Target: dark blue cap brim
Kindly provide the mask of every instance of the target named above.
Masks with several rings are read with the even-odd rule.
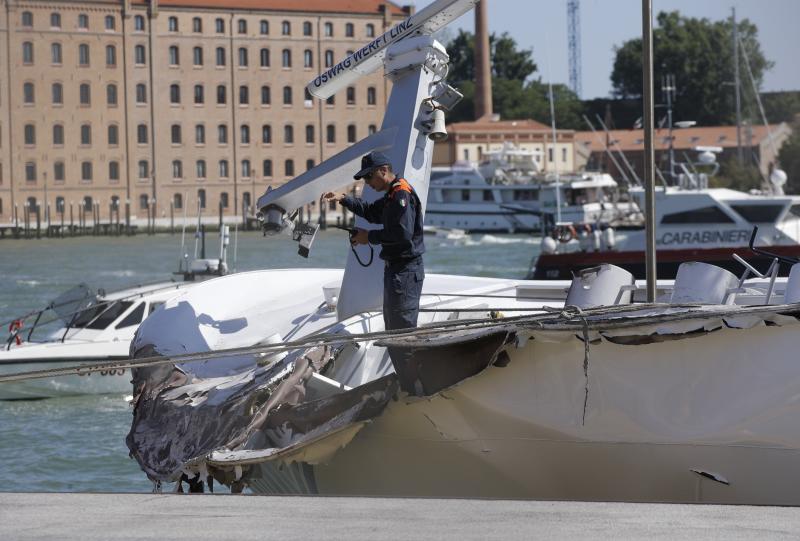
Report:
[[[361,170],[353,176],[355,180],[359,180],[370,174],[374,168],[373,167],[369,167]]]

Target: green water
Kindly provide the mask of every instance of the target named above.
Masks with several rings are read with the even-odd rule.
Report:
[[[0,402],[0,455],[4,458],[0,472],[0,491],[56,491],[133,492],[149,491],[152,487],[134,460],[130,459],[124,440],[130,426],[131,410],[123,396],[88,396],[20,402]],[[111,290],[167,279],[179,261],[181,235],[139,236],[133,237],[109,237],[0,241],[0,321],[4,322],[46,304],[60,293],[81,282]],[[516,278],[524,277],[539,240],[526,236],[473,235],[465,242],[457,243],[426,236],[425,272]],[[308,260],[297,256],[297,244],[285,237],[264,239],[259,233],[239,234],[235,268],[240,271],[268,268],[306,267],[331,268],[344,267],[348,249],[346,233],[335,230],[319,233]],[[208,257],[216,257],[218,238],[209,234],[206,248]],[[194,252],[194,237],[187,235],[187,250]],[[229,265],[233,267],[234,249],[232,243],[228,257]]]

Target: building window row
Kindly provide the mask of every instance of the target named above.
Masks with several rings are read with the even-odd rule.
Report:
[[[86,183],[94,181],[94,170],[92,161],[85,160],[80,163],[80,178],[82,182]],[[38,181],[38,176],[37,165],[35,161],[29,161],[25,163],[25,182],[34,183]],[[109,182],[118,182],[120,179],[120,162],[113,160],[108,163],[107,178]],[[58,183],[63,183],[65,180],[65,165],[63,161],[59,160],[53,163],[53,180]],[[62,212],[63,198],[57,198],[56,205],[58,211]]]
[[[34,23],[34,17],[32,12],[28,11],[23,11],[21,15],[21,25],[25,28],[32,28]],[[49,17],[50,23],[50,27],[60,29],[62,26],[61,14],[57,12],[52,12]],[[78,14],[77,19],[77,27],[82,30],[89,30],[89,19],[87,14]],[[104,18],[104,25],[105,29],[110,31],[116,29],[116,18],[112,15],[106,15]]]

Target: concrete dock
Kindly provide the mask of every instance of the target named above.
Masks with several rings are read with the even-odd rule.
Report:
[[[800,508],[700,505],[521,501],[491,500],[244,496],[224,495],[136,494],[50,494],[0,493],[0,540],[74,539],[89,540],[138,540],[311,539],[528,539],[714,539],[797,539],[800,535]]]

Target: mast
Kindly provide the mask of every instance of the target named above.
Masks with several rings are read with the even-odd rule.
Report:
[[[654,108],[653,85],[653,39],[652,16],[652,0],[642,0],[643,85],[644,131],[644,151],[645,220],[647,297],[647,302],[652,303],[656,301],[656,279],[655,223],[654,170],[654,137],[653,126]]]
[[[738,34],[738,27],[736,17],[735,7],[732,7],[732,31],[733,47],[734,69],[734,84],[735,94],[736,116],[737,154],[738,165],[742,166],[744,161],[741,134],[741,125],[742,121],[741,114],[741,97],[740,82],[739,59]]]

